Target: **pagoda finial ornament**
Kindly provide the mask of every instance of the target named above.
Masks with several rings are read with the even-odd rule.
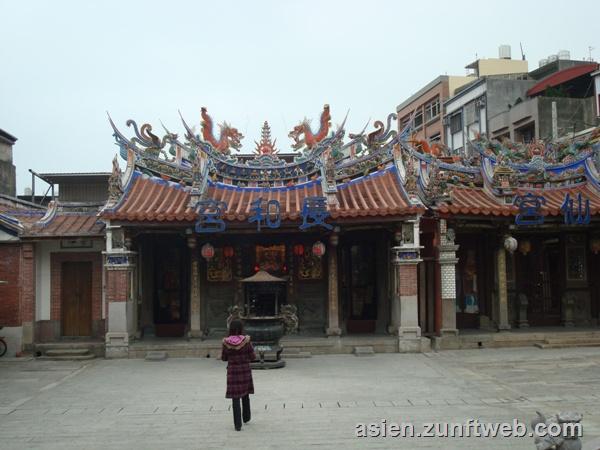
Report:
[[[304,119],[287,135],[295,141],[292,147],[296,150],[302,149],[304,147],[309,150],[315,147],[320,142],[327,137],[331,124],[331,118],[329,105],[325,103],[320,120],[320,127],[317,133],[313,133],[308,119]]]
[[[260,143],[255,141],[256,145],[255,153],[259,155],[272,155],[278,153],[278,151],[275,146],[276,140],[271,140],[271,132],[270,127],[267,121],[265,121],[261,130],[261,139]]]
[[[213,134],[213,119],[208,115],[206,107],[201,107],[201,113],[202,121],[201,126],[202,134],[204,141],[210,143],[214,149],[224,154],[230,154],[230,147],[238,151],[241,149],[241,140],[244,136],[235,128],[225,122],[219,125],[221,131],[218,141]]]

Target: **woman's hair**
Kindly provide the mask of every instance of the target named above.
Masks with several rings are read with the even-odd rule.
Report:
[[[243,333],[243,323],[241,320],[235,319],[236,320],[232,320],[229,326],[229,336],[240,335],[244,334]]]

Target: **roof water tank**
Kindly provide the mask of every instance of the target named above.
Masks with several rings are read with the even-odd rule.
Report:
[[[499,58],[504,59],[511,59],[511,46],[509,45],[500,45],[499,48]]]
[[[558,59],[561,60],[570,60],[570,51],[566,50],[560,50],[558,53]]]
[[[558,60],[558,55],[556,54],[552,54],[554,55],[549,55],[547,59],[547,62],[550,63]]]
[[[539,62],[539,67],[545,66],[548,62],[548,60],[544,58],[545,59],[540,59]]]

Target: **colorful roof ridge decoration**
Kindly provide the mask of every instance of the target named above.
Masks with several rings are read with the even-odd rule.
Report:
[[[545,197],[545,204],[540,208],[541,215],[556,216],[562,214],[561,208],[568,193],[571,198],[578,198],[579,193],[584,200],[590,200],[590,215],[600,214],[600,185],[598,168],[600,148],[600,128],[595,128],[585,135],[570,142],[551,143],[535,142],[527,145],[493,141],[480,137],[471,142],[472,154],[456,155],[452,164],[442,162],[448,155],[433,157],[418,151],[409,144],[405,143],[405,166],[414,173],[417,179],[418,192],[424,202],[435,212],[445,215],[510,216],[518,214],[519,210],[514,204],[515,199],[526,194]]]
[[[336,179],[345,179],[363,175],[369,171],[377,170],[381,163],[391,161],[391,148],[399,142],[400,136],[391,124],[397,119],[395,114],[389,114],[386,127],[381,120],[375,122],[375,131],[365,134],[366,126],[361,133],[351,135],[349,142],[344,142],[346,118],[336,131],[330,131],[331,115],[329,105],[325,105],[320,120],[320,129],[316,132],[312,131],[309,120],[305,119],[288,134],[294,141],[292,148],[298,152],[286,154],[286,158],[281,158],[270,139],[270,128],[266,122],[263,126],[261,142],[257,144],[255,157],[249,159],[247,154],[232,155],[228,148],[240,149],[242,136],[233,128],[223,123],[222,132],[218,140],[212,135],[212,120],[204,107],[202,111],[202,135],[198,134],[181,118],[185,131],[185,142],[180,141],[178,135],[163,127],[167,133],[161,138],[153,134],[151,125],[143,124],[140,128],[133,119],[126,122],[127,126],[133,128],[135,136],[130,139],[121,133],[109,116],[109,120],[122,158],[127,159],[129,150],[134,152],[137,166],[146,173],[165,177],[191,184],[191,170],[194,160],[198,157],[209,160],[209,175],[212,180],[244,186],[269,186],[287,185],[305,181],[319,175],[326,154],[331,154],[337,165],[346,162],[335,175]],[[362,157],[362,168],[352,171],[351,166],[358,166],[347,161]]]

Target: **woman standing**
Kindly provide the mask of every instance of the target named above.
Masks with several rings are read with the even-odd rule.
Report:
[[[244,424],[250,420],[251,416],[249,394],[253,394],[254,390],[250,362],[256,358],[249,336],[243,335],[243,323],[239,320],[234,320],[230,323],[229,330],[229,336],[223,339],[222,354],[222,360],[228,362],[227,371],[227,383],[226,398],[232,398],[232,407],[235,430],[240,431],[242,426],[242,415]],[[240,398],[242,402],[242,408],[240,408]]]

